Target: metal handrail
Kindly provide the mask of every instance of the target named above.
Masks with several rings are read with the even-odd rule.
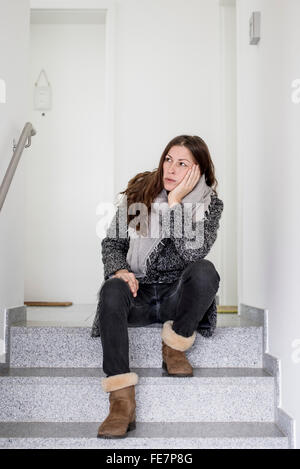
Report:
[[[17,167],[24,148],[28,148],[31,144],[31,137],[37,134],[31,123],[27,122],[24,127],[18,142],[16,146],[14,146],[14,152],[0,188],[0,212],[3,205],[8,191],[15,172]],[[27,140],[29,142],[26,144]]]

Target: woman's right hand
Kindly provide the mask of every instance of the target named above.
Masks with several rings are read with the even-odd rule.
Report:
[[[117,277],[115,278],[120,278],[126,282],[127,282],[132,293],[135,298],[137,295],[137,291],[139,287],[139,283],[135,276],[135,274],[130,272],[126,269],[122,269],[117,271],[116,271],[112,278]]]

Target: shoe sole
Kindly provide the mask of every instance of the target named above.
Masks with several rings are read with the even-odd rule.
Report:
[[[164,368],[167,372],[169,376],[182,377],[194,377],[193,372],[189,374],[179,373],[169,373],[167,367],[166,363],[163,360],[162,364],[162,368]]]
[[[121,435],[117,435],[103,434],[97,435],[97,438],[113,439],[114,438],[124,438],[126,437],[128,432],[135,429],[136,427],[136,422],[134,421],[132,422],[130,422],[125,433]]]

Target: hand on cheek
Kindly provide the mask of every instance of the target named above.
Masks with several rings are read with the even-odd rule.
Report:
[[[180,203],[183,197],[193,190],[193,189],[198,182],[201,176],[200,168],[198,164],[193,164],[193,166],[187,171],[185,175],[181,181],[173,190],[169,192],[168,196],[168,200],[170,204]]]

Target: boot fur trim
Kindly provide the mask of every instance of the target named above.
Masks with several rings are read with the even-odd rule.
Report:
[[[176,350],[185,351],[193,345],[196,335],[196,331],[189,337],[185,337],[178,334],[172,329],[173,320],[167,320],[163,325],[161,336],[166,345]]]
[[[128,372],[130,373],[124,373],[111,376],[104,378],[102,378],[101,383],[102,387],[105,392],[109,392],[124,388],[132,385],[136,385],[138,381],[138,376],[137,374],[133,372]]]

